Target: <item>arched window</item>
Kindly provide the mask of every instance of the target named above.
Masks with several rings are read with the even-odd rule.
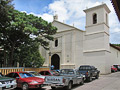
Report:
[[[59,46],[58,45],[58,39],[56,39],[55,42],[55,47]]]
[[[97,22],[97,14],[93,14],[93,24],[96,24]]]

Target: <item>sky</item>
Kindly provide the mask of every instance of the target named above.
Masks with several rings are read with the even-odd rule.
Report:
[[[26,12],[28,14],[34,14],[36,16],[41,17],[45,20],[49,22],[51,22],[53,21],[53,17],[56,13],[58,16],[58,21],[63,22],[67,24],[72,25],[74,24],[74,27],[76,27],[82,30],[85,30],[86,18],[85,14],[83,10],[87,9],[85,8],[90,8],[101,4],[104,3],[106,3],[111,12],[109,15],[109,22],[110,30],[109,28],[110,34],[110,43],[115,44],[120,44],[120,22],[119,22],[116,14],[112,5],[111,1],[109,0],[13,0],[13,2],[15,9],[20,11],[22,12]]]

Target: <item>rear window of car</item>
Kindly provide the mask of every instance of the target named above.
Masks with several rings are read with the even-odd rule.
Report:
[[[32,74],[28,73],[19,73],[20,77],[22,78],[33,77],[34,77]]]
[[[91,67],[89,66],[80,66],[79,70],[91,70]]]
[[[38,74],[44,75],[44,71],[42,71]]]
[[[70,69],[64,69],[60,71],[60,74],[74,74],[74,71]]]

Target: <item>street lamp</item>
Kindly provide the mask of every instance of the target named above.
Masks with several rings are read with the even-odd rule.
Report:
[[[49,52],[49,70],[51,70],[51,52]]]

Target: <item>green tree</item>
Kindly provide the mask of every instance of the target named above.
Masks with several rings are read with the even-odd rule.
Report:
[[[25,66],[30,67],[38,67],[42,66],[44,62],[44,58],[40,55],[39,48],[39,43],[35,41],[31,40],[31,42],[29,44],[25,45],[25,44],[20,46],[18,50],[16,52],[14,56],[15,56],[16,61],[20,63],[20,66],[24,66],[22,65],[25,64]]]
[[[1,52],[3,53],[1,56],[2,59],[3,57],[5,62],[6,60],[6,47],[5,47],[7,43],[7,39],[4,43],[2,39],[4,38],[5,39],[7,38],[3,36],[5,35],[2,33],[5,33],[6,27],[7,29],[10,25],[11,20],[10,15],[9,11],[10,12],[12,12],[13,8],[14,10],[12,3],[11,5],[12,0],[0,0],[0,44],[1,46],[0,47],[4,49],[5,50]]]
[[[12,8],[9,9],[5,9],[7,13],[8,14],[5,14],[8,19],[8,21],[1,20],[4,22],[2,22],[0,21],[1,26],[0,27],[1,28],[0,31],[1,35],[0,40],[1,43],[4,47],[4,51],[5,49],[8,53],[9,51],[9,65],[12,66],[13,66],[16,59],[14,58],[15,56],[14,57],[16,50],[17,52],[19,48],[20,50],[20,46],[27,45],[29,40],[30,42],[31,40],[35,42],[39,42],[37,43],[42,46],[46,49],[50,49],[48,47],[49,43],[48,40],[53,40],[52,34],[53,36],[56,32],[57,28],[51,25],[53,24],[49,23],[41,18],[42,17],[38,17],[31,14],[29,15],[25,14],[27,13],[20,12],[16,10],[15,10]],[[7,8],[4,5],[4,3],[0,3],[3,5],[1,8]],[[4,1],[7,3],[7,0],[1,0]],[[0,13],[4,13],[5,12],[0,11]],[[33,53],[34,55],[38,55],[39,54],[34,54],[34,51]],[[5,4],[8,5],[9,7],[9,4]],[[11,8],[11,5],[10,6]]]

